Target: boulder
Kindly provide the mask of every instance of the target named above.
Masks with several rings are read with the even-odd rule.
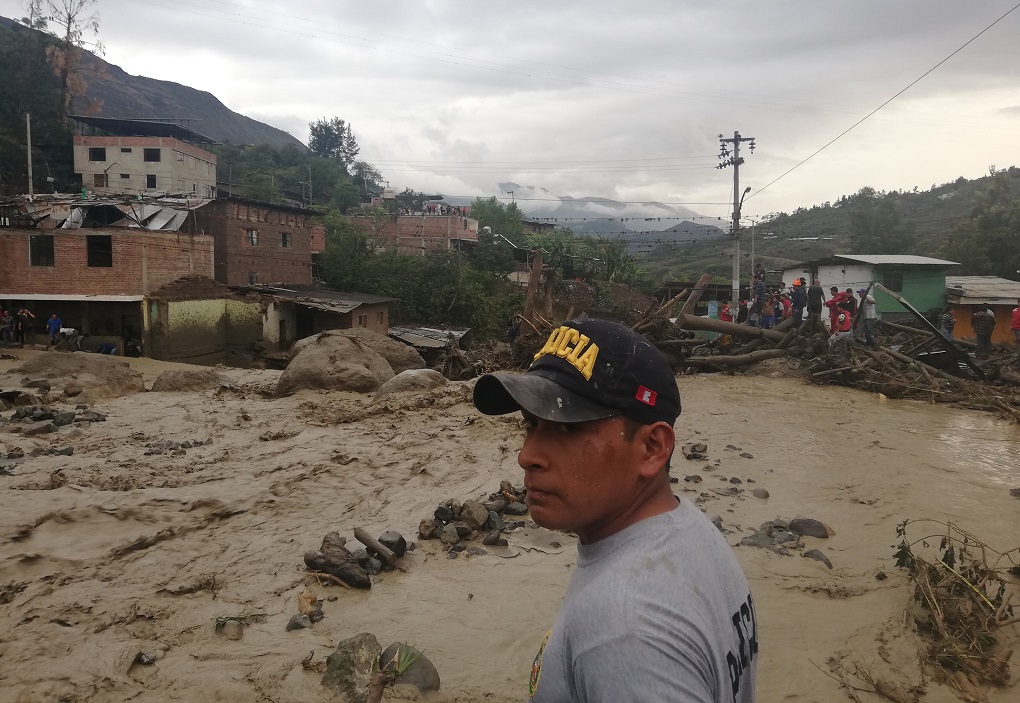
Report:
[[[345,336],[332,334],[321,334],[310,343],[304,346],[290,362],[280,378],[276,390],[276,396],[284,396],[301,389],[354,391],[366,393],[375,391],[386,381],[394,376],[391,366],[384,358],[360,341]]]
[[[192,392],[223,387],[231,387],[235,385],[232,379],[210,368],[165,371],[156,378],[151,388],[152,392]]]
[[[70,397],[75,397],[81,394],[85,389],[79,384],[75,382],[70,382],[64,385],[64,392],[65,396]]]
[[[435,520],[422,519],[420,522],[418,530],[419,539],[434,539],[438,537],[442,526]]]
[[[415,392],[432,389],[447,384],[447,379],[441,373],[432,369],[410,369],[398,373],[397,375],[384,383],[378,390],[375,397],[378,398],[391,393],[408,392]]]
[[[396,669],[398,664],[402,657],[414,657],[413,663],[400,675],[394,679],[394,685],[404,684],[413,686],[423,693],[438,691],[440,687],[440,679],[438,671],[431,661],[419,650],[412,646],[404,643],[394,642],[380,656],[381,667],[384,671],[388,668]]]
[[[790,521],[788,529],[793,533],[802,536],[808,536],[822,539],[826,539],[830,536],[836,534],[833,530],[823,523],[815,519],[809,518],[799,517]]]
[[[489,512],[482,503],[476,500],[468,500],[463,503],[460,519],[469,526],[473,530],[478,530],[487,523],[489,516]]]
[[[50,420],[42,420],[25,426],[22,432],[23,436],[37,436],[37,435],[50,433],[56,431],[56,425]]]
[[[333,652],[327,657],[326,670],[321,681],[323,686],[334,689],[342,695],[341,699],[353,703],[366,703],[368,692],[368,687],[372,679],[374,666],[378,663],[382,648],[375,636],[369,633],[359,633],[351,638],[341,641]]]
[[[379,542],[386,547],[398,558],[403,557],[407,549],[407,543],[405,538],[398,532],[394,530],[388,530],[379,536]]]
[[[325,337],[338,336],[357,341],[371,349],[388,361],[394,374],[399,374],[406,370],[426,368],[424,360],[412,347],[382,334],[362,328],[330,330],[322,332],[317,335],[299,340],[292,345],[291,350],[292,357],[308,346],[315,343]]]
[[[314,571],[319,571],[333,575],[354,588],[371,589],[371,581],[368,574],[358,563],[355,557],[345,547],[345,540],[336,531],[325,534],[319,549],[306,552],[304,556],[304,561],[307,567]]]

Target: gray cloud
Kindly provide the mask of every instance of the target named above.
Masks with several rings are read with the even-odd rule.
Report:
[[[715,169],[718,133],[756,136],[759,147],[742,168],[742,183],[754,187],[744,211],[756,215],[831,200],[865,186],[909,189],[981,174],[1020,147],[1011,118],[1017,111],[1020,11],[1010,15],[875,116],[785,178],[764,187],[943,59],[1013,6],[1008,0],[972,4],[937,0],[831,0],[699,2],[692,0],[564,0],[553,3],[524,0],[509,4],[449,2],[372,3],[164,0],[100,0],[101,32],[110,60],[129,72],[176,81],[212,92],[230,107],[306,139],[308,120],[337,114],[352,123],[366,160],[377,164],[393,185],[460,195],[498,194],[498,182],[512,181],[564,195],[721,204],[731,199],[732,171]],[[726,215],[729,205],[691,205],[706,215]]]

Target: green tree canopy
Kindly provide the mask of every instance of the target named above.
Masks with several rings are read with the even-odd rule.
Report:
[[[1013,280],[1020,278],[1017,273],[1020,265],[1020,169],[1012,168],[1006,171],[993,172],[991,181],[984,190],[976,195],[970,219],[959,224],[942,249],[943,255],[962,264],[964,273],[971,275],[992,275]]]
[[[313,154],[325,158],[335,159],[341,163],[346,174],[350,174],[351,169],[360,150],[350,125],[338,117],[334,117],[330,119],[322,118],[309,123],[310,136],[309,141],[309,147]]]
[[[879,194],[872,188],[866,186],[850,199],[850,214],[849,218],[852,246],[857,253],[866,254],[904,254],[911,251],[915,238],[913,225],[903,221],[895,193]]]
[[[523,214],[515,204],[507,205],[498,201],[494,196],[486,199],[478,198],[471,205],[470,216],[479,221],[479,229],[489,226],[493,234],[500,234],[515,244],[521,247],[524,243],[525,233],[523,225]]]

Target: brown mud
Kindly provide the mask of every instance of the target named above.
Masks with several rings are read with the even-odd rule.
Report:
[[[414,539],[418,522],[448,497],[478,497],[497,489],[500,479],[523,480],[516,459],[521,430],[517,419],[480,417],[471,406],[469,385],[455,383],[430,391],[381,397],[304,391],[286,399],[271,397],[280,372],[222,369],[237,387],[185,393],[141,393],[95,403],[108,421],[31,439],[0,430],[0,451],[71,445],[74,455],[30,457],[0,479],[0,701],[327,701],[330,697],[301,659],[325,657],[340,640],[366,630],[383,642],[407,641],[424,650],[442,676],[442,690],[425,701],[500,703],[525,700],[531,661],[554,616],[575,560],[571,537],[512,533],[508,552],[448,560],[436,541],[424,542],[405,561],[407,570],[380,574],[369,592],[322,586],[306,576],[302,556],[333,529],[349,537],[357,525],[374,534],[393,528]],[[1020,539],[1020,503],[1008,490],[1020,484],[1020,427],[992,415],[881,397],[842,388],[815,387],[795,379],[715,374],[680,378],[684,410],[678,425],[678,443],[706,442],[708,462],[674,458],[675,489],[721,517],[731,544],[775,516],[818,518],[836,531],[828,540],[804,538],[805,549],[820,548],[834,565],[747,547],[735,548],[752,585],[759,619],[759,701],[836,701],[848,698],[832,673],[861,664],[879,681],[910,686],[923,683],[917,655],[925,646],[905,617],[910,591],[906,576],[892,565],[896,524],[910,517],[954,521],[1002,551]],[[306,630],[284,631],[305,589],[325,598],[325,619]],[[265,613],[235,642],[214,632],[216,617]],[[199,439],[204,443],[181,454],[145,455],[146,444]],[[957,701],[950,688],[925,679],[924,702]],[[132,359],[150,386],[156,374],[179,365]],[[740,478],[743,494],[722,497],[709,489],[734,485],[718,478]],[[986,692],[990,703],[1017,700],[1015,687]],[[20,361],[0,360],[0,385],[11,388],[21,378],[1,374]],[[154,665],[134,662],[142,650],[158,655]],[[767,501],[750,497],[755,486],[769,490]],[[856,692],[861,701],[880,700],[876,694]]]

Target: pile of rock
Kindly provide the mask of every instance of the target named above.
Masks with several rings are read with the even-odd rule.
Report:
[[[507,540],[500,535],[505,530],[525,526],[523,521],[506,521],[505,516],[523,516],[529,512],[525,502],[526,490],[522,487],[515,487],[508,481],[501,481],[500,490],[489,495],[488,500],[483,501],[471,499],[462,502],[451,497],[436,508],[431,519],[424,519],[419,523],[419,539],[439,539],[452,558],[456,558],[459,552],[464,551],[474,554],[485,554],[484,550],[476,547],[469,548],[464,543],[481,538],[482,544],[489,546],[507,546]]]
[[[63,410],[43,405],[30,405],[17,408],[11,416],[6,419],[0,418],[0,424],[15,426],[6,428],[6,432],[19,433],[25,436],[33,436],[55,432],[61,427],[67,426],[73,423],[96,422],[106,421],[106,415],[89,409],[87,404],[79,404],[72,410]]]
[[[331,532],[325,535],[318,550],[311,550],[305,553],[304,560],[306,567],[311,571],[329,575],[352,587],[367,589],[371,588],[371,576],[380,572],[396,569],[406,552],[413,549],[413,543],[409,544],[399,532],[392,530],[385,531],[378,539],[373,538],[363,529],[355,528],[354,537],[365,547],[351,551],[346,548],[347,540],[337,532]]]
[[[212,443],[211,439],[202,440],[198,439],[193,439],[184,441],[168,440],[160,440],[147,443],[144,445],[147,450],[143,454],[147,456],[156,455],[169,454],[173,456],[182,456],[186,455],[186,450],[196,447],[200,447]]]
[[[790,520],[780,517],[762,524],[753,534],[743,537],[737,546],[746,546],[767,549],[783,556],[792,556],[791,550],[802,549],[805,545],[801,538],[805,536],[820,539],[826,539],[836,533],[833,529],[817,519],[801,517]],[[802,556],[818,560],[830,569],[833,568],[831,562],[821,550],[812,549],[803,552]]]

